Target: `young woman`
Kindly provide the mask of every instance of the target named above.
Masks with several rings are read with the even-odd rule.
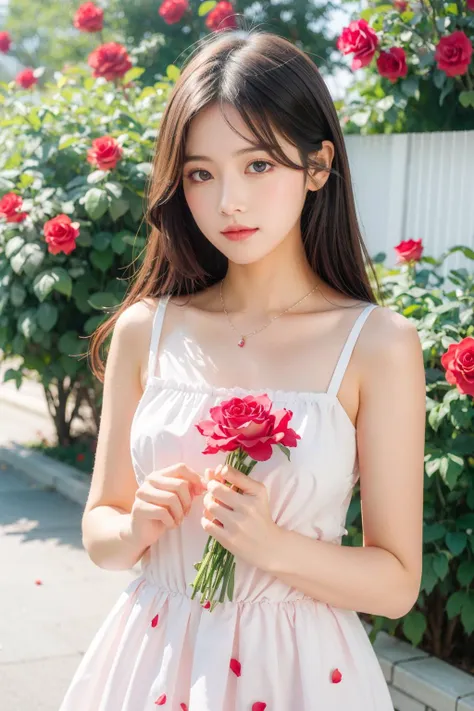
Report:
[[[370,262],[359,232],[344,140],[330,95],[313,61],[291,43],[271,33],[230,31],[208,38],[185,66],[163,114],[156,148],[148,216],[152,229],[141,269],[120,309],[95,333],[91,349],[95,374],[104,381],[103,410],[90,494],[83,516],[83,543],[93,562],[106,569],[128,569],[141,560],[142,574],[124,590],[86,652],[65,696],[61,711],[208,711],[390,711],[394,708],[378,661],[357,611],[399,619],[414,606],[421,578],[425,384],[421,348],[415,327],[404,317],[376,303],[365,269]],[[263,394],[293,413],[291,424],[300,437],[289,461],[279,450],[247,477],[232,468],[216,473],[223,454],[204,455],[205,440],[194,425],[209,415],[210,408],[229,398]],[[209,534],[221,541],[236,557],[234,597],[211,610],[192,594],[192,583]],[[360,476],[364,546],[341,546],[345,519],[354,485]],[[97,351],[112,332],[105,373]],[[239,491],[228,489],[223,480],[238,484]]]

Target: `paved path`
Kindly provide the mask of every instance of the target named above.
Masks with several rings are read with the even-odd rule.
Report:
[[[138,566],[130,571],[108,571],[100,569],[91,562],[82,546],[80,528],[82,511],[80,507],[53,491],[43,489],[0,460],[0,558],[2,565],[0,582],[0,711],[57,711],[71,677],[94,634],[124,587],[139,574]],[[20,442],[44,424],[26,416],[21,410],[3,405],[0,419],[1,441],[5,444],[10,438]],[[38,578],[43,585],[34,584]]]

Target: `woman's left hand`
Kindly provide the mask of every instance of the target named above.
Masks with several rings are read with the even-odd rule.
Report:
[[[217,468],[215,474],[239,489],[236,491],[214,477],[207,481],[207,493],[203,496],[204,512],[201,524],[204,529],[233,554],[239,556],[249,564],[267,571],[271,566],[271,558],[276,552],[276,540],[282,530],[272,519],[267,489],[265,485],[226,464],[219,472]]]

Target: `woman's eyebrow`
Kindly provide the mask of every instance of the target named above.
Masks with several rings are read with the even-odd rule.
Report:
[[[244,148],[237,151],[231,155],[236,156],[243,154],[260,150],[267,150],[267,147],[262,144],[255,144],[250,147]],[[198,155],[194,154],[192,155],[186,155],[184,159],[184,163],[186,163],[194,160],[205,161],[212,161],[212,158],[202,155]]]

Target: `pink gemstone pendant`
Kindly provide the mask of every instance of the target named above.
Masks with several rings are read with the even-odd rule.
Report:
[[[245,338],[243,335],[238,343],[238,346],[242,348],[245,344]]]

